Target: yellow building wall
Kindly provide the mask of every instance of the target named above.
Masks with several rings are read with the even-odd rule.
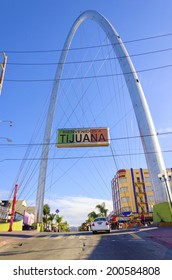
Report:
[[[128,191],[125,191],[121,192],[120,190],[120,194],[121,208],[126,207],[130,207],[132,213],[133,212],[137,212],[134,192],[133,187],[133,181],[130,169],[125,169],[125,172],[123,172],[122,176],[121,176],[123,180],[126,179],[126,181],[122,181],[119,175],[118,182],[119,188],[121,191],[121,188],[126,187],[128,188]],[[141,205],[144,206],[145,210],[145,215],[152,216],[152,215],[148,210],[148,213],[146,209],[145,192],[147,196],[148,199],[148,196],[153,196],[153,192],[151,190],[147,189],[148,186],[152,186],[150,181],[146,181],[145,178],[150,178],[149,174],[147,169],[142,169],[144,181],[145,189],[145,191],[143,187],[143,183],[141,174],[140,169],[133,169],[134,183],[136,183],[137,184],[137,178],[139,178],[139,184],[135,186],[136,195],[138,199],[139,203],[142,201]],[[122,197],[123,199],[125,197],[129,197],[129,201],[127,202],[122,201]],[[152,207],[154,205],[154,201],[148,201],[148,208],[151,203]],[[139,214],[142,212],[142,208],[141,208],[140,204],[138,206]],[[138,185],[141,189],[141,191],[139,194]],[[125,178],[124,176],[125,173]]]
[[[13,223],[12,230],[15,231],[22,231],[23,220],[18,221],[14,222]],[[3,232],[7,232],[9,230],[10,224],[11,223],[2,223],[4,224],[0,224],[0,233],[1,231]]]

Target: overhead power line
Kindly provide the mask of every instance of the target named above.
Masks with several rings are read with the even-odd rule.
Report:
[[[22,62],[24,63],[16,62],[8,62],[8,65],[27,66],[40,66],[53,65],[51,66],[63,64],[64,65],[74,64],[87,63],[97,62],[108,61],[112,60],[121,59],[125,57],[123,56],[119,56],[121,57],[115,57],[103,58],[91,60],[73,61],[67,61],[63,63],[53,62],[34,63],[30,63]],[[146,52],[135,54],[130,54],[129,57],[134,57],[153,54],[169,51],[172,51],[172,48],[168,48],[166,49],[157,50]]]
[[[6,53],[38,53],[56,52],[60,52],[64,49],[51,49],[47,50],[15,50],[17,51],[11,50],[5,50]],[[155,39],[165,37],[172,36],[172,33],[165,33],[167,34],[162,34],[148,37],[140,38],[131,40],[123,41],[124,44],[136,42],[142,41]],[[100,45],[88,46],[80,47],[70,48],[69,51],[78,50],[86,49],[90,49],[94,48],[103,47],[112,46],[112,44],[104,44]],[[118,44],[120,44],[119,42]]]
[[[124,75],[134,74],[152,71],[163,69],[167,68],[172,67],[172,64],[168,64],[170,65],[166,65],[155,67],[139,70],[138,70],[135,72],[117,73],[108,74],[98,75],[85,76],[75,77],[70,77],[55,79],[5,79],[6,82],[40,82],[51,82],[60,80],[61,81],[79,80],[84,79],[102,78],[108,77],[112,77]]]
[[[146,137],[151,137],[156,136],[167,135],[172,134],[172,131],[167,131],[169,132],[158,132],[154,134],[149,134],[140,136],[140,135],[129,136],[121,137],[111,138],[107,140],[114,141],[123,140],[134,139]],[[10,147],[23,146],[21,147],[30,146],[37,146],[52,145],[56,145],[56,142],[50,143],[17,143],[19,144],[11,143],[10,144],[4,143],[0,143],[0,148],[1,146],[6,147],[4,146]]]
[[[116,157],[131,156],[135,156],[149,154],[154,154],[159,152],[156,152],[150,151],[145,153],[146,152],[129,153],[112,154],[102,155],[96,155],[84,156],[80,156],[62,157],[52,157],[44,158],[40,157],[36,158],[28,158],[24,160],[28,161],[39,161],[43,159],[44,160],[67,160],[80,159],[84,159],[101,158],[111,158]],[[24,158],[8,158],[0,160],[0,162],[9,161],[18,161],[23,159]],[[172,149],[168,150],[164,150],[160,152],[164,153],[171,153],[172,151]]]
[[[107,140],[113,141],[124,140],[140,138],[147,137],[159,136],[163,135],[167,135],[172,134],[172,131],[167,131],[169,132],[158,132],[154,134],[149,134],[140,136],[140,135],[131,136],[121,137],[111,138]],[[14,143],[9,143],[11,144],[4,143],[0,143],[0,146],[6,147],[4,146],[10,147],[23,146],[21,147],[30,146],[35,146],[52,145],[56,145],[56,142],[50,143],[21,143],[16,144]]]

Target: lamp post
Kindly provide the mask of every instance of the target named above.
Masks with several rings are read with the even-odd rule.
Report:
[[[11,233],[13,224],[15,214],[16,204],[17,199],[16,196],[17,198],[18,184],[16,184],[14,190],[14,195],[12,205],[11,215],[10,222],[9,230]]]
[[[165,188],[166,186],[167,193],[171,207],[172,209],[172,195],[171,195],[169,187],[167,182],[170,181],[172,181],[172,172],[168,172],[164,171],[163,173],[158,174],[158,179],[159,177],[160,181],[165,183]]]

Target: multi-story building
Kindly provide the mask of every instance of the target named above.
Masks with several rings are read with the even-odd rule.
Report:
[[[125,215],[123,216],[132,215],[135,217],[140,217],[143,212],[146,218],[151,220],[153,216],[153,207],[155,203],[154,196],[154,192],[152,187],[150,178],[149,173],[147,169],[134,169],[126,169],[118,170],[111,183],[112,189],[113,211],[116,216]]]

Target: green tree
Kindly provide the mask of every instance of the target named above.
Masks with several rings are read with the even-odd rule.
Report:
[[[48,204],[45,204],[43,208],[43,221],[45,225],[46,229],[47,229],[47,225],[50,212],[50,208]]]
[[[69,232],[70,230],[69,226],[67,222],[68,221],[64,221],[63,223],[63,216],[56,215],[56,221],[61,231]]]
[[[56,215],[56,221],[59,225],[62,221],[63,219],[63,216]]]
[[[83,222],[79,228],[79,231],[83,231],[87,230],[87,225],[85,221],[84,224]]]
[[[50,220],[52,226],[53,222],[53,221],[56,215],[57,214],[50,213],[48,219],[49,222]]]
[[[61,231],[66,232],[70,232],[70,229],[68,224],[67,221],[63,221],[65,222],[61,222],[60,225]]]
[[[99,213],[97,213],[94,211],[93,211],[88,214],[88,218],[85,223],[84,223],[80,226],[79,230],[83,230],[87,225],[87,229],[89,227],[90,223],[90,222],[94,221],[94,219],[100,216],[108,217],[107,216],[108,209],[105,208],[105,202],[104,202],[101,204],[96,205],[95,209],[96,207],[99,211]]]
[[[91,221],[92,221],[99,216],[98,215],[95,211],[93,211],[88,214],[88,220]]]
[[[96,205],[96,207],[99,211],[102,216],[107,217],[108,208],[107,210],[105,207],[105,202],[104,202],[101,204]]]

